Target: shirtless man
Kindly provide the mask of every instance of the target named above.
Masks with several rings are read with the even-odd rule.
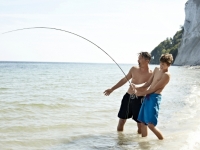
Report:
[[[150,70],[148,65],[151,59],[151,55],[147,52],[141,52],[140,54],[139,52],[138,61],[139,67],[137,67],[133,66],[129,71],[127,75],[123,78],[115,85],[111,88],[104,91],[105,96],[109,96],[113,91],[122,86],[129,80],[131,79],[131,83],[137,84],[141,84],[147,82],[150,77],[151,77],[152,73],[152,71]],[[117,127],[117,131],[123,131],[123,128],[126,121],[126,119],[133,118],[137,123],[138,129],[138,133],[141,133],[141,125],[139,121],[137,120],[139,112],[142,102],[142,100],[144,96],[140,96],[136,97],[134,94],[134,92],[131,86],[130,86],[127,92],[123,97],[118,115],[119,119],[119,122]],[[148,88],[145,88],[138,91],[142,91],[141,92],[147,89]]]
[[[170,79],[170,74],[168,70],[169,67],[173,61],[173,56],[170,54],[163,54],[160,58],[160,68],[155,68],[152,75],[149,79],[143,86],[139,87],[132,85],[133,88],[136,89],[136,95],[139,96],[146,95],[141,107],[138,118],[138,120],[142,122],[141,125],[142,138],[147,136],[147,125],[151,131],[161,140],[163,139],[163,136],[159,130],[155,127],[157,124],[158,115],[160,102],[161,102],[161,94],[165,86],[166,86]],[[139,89],[149,87],[150,85],[150,88],[144,91],[142,91]]]

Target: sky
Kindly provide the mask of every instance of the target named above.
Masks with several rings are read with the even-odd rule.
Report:
[[[176,32],[180,30],[180,26],[184,24],[185,15],[184,8],[187,0],[102,0],[20,0],[0,0],[0,34],[11,30],[33,27],[47,27],[65,30],[81,36],[96,44],[96,45],[93,44],[84,39],[69,33],[56,30],[42,29],[35,29],[18,31],[0,35],[0,61],[22,61],[57,62],[83,62],[106,63],[115,63],[110,57],[111,57],[118,63],[124,63],[133,64],[137,63],[138,53],[142,51],[151,52],[157,45],[168,37],[173,37]]]

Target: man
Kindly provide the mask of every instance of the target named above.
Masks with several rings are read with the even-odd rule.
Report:
[[[158,67],[155,68],[152,75],[146,83],[141,87],[137,87],[132,84],[132,86],[135,90],[136,88],[136,94],[137,96],[146,95],[143,103],[139,113],[138,120],[142,122],[141,125],[142,138],[147,136],[147,125],[151,131],[161,140],[163,139],[163,135],[162,134],[156,127],[158,121],[159,105],[160,107],[161,97],[161,93],[166,85],[167,85],[170,79],[170,74],[168,70],[168,69],[173,61],[173,56],[170,54],[163,54],[160,58],[160,65],[159,69]],[[150,88],[144,91],[137,91],[141,88],[147,88],[145,87],[150,87]]]
[[[141,84],[147,82],[150,77],[151,77],[152,73],[148,66],[151,59],[151,55],[147,52],[141,52],[140,54],[139,52],[138,61],[139,67],[134,66],[131,68],[126,76],[127,77],[122,78],[118,83],[111,88],[104,91],[105,96],[109,96],[113,91],[122,86],[129,80],[131,79],[131,83],[136,84]],[[127,92],[124,96],[122,100],[120,109],[118,114],[119,120],[118,126],[117,127],[117,131],[123,131],[124,125],[126,121],[126,119],[132,118],[133,119],[137,122],[138,130],[139,135],[141,132],[141,125],[139,121],[137,120],[140,109],[142,102],[143,96],[136,97],[138,96],[134,95],[134,92],[131,86],[130,86]],[[142,92],[148,88],[142,88],[144,89],[140,89],[138,90]]]

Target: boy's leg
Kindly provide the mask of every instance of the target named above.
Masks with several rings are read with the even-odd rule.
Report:
[[[148,124],[149,129],[158,137],[158,139],[162,140],[163,139],[164,139],[162,134],[161,133],[153,124]]]
[[[126,121],[126,119],[119,119],[118,126],[117,127],[117,131],[123,131],[123,128]]]
[[[141,123],[137,123],[138,130],[138,134],[141,134]]]
[[[147,129],[147,125],[146,125],[143,123],[141,123],[141,129],[142,137],[146,137],[148,133]]]

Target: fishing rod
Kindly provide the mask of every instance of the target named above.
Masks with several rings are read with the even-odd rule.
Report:
[[[97,47],[102,51],[113,60],[113,62],[117,65],[124,75],[126,79],[129,83],[131,85],[130,81],[128,80],[126,75],[122,69],[116,61],[104,50],[103,49],[93,42],[84,37],[72,32],[61,29],[49,27],[30,27],[26,28],[23,28],[12,30],[5,32],[1,33],[1,34],[5,34],[9,33],[23,30],[36,29],[48,29],[60,31],[70,33],[68,34],[72,34],[81,38],[91,43]]]
[[[61,29],[49,27],[30,27],[28,28],[23,28],[12,30],[5,32],[4,32],[0,34],[5,34],[9,33],[23,30],[36,29],[48,29],[60,31],[75,35],[76,36],[77,36],[89,42],[94,45],[102,51],[113,60],[113,62],[117,65],[124,75],[126,79],[129,83],[130,87],[131,85],[131,83],[128,79],[126,75],[122,69],[116,61],[104,50],[96,44],[88,39],[75,33]],[[138,97],[134,94],[131,94],[129,98],[129,99],[128,103],[127,108],[129,108],[130,99],[135,98],[133,97]],[[127,119],[128,117],[129,109],[127,109]]]

